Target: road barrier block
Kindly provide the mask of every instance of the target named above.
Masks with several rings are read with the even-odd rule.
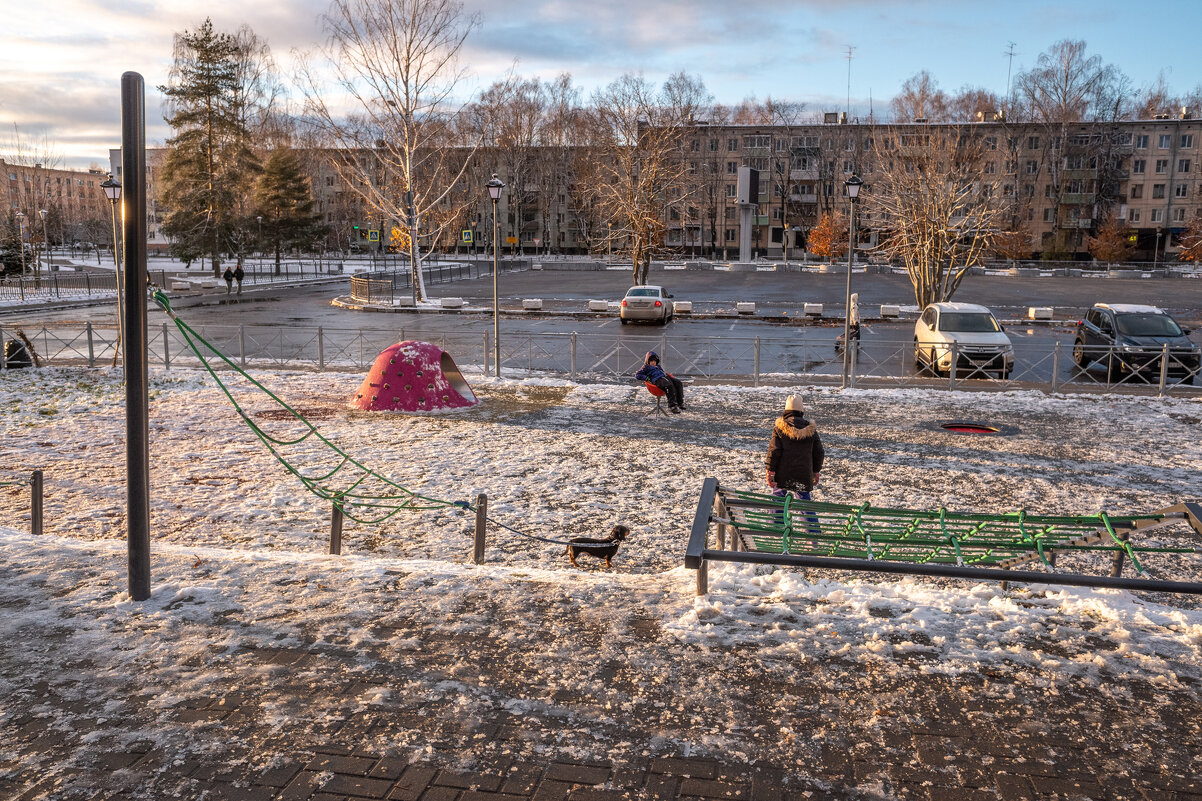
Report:
[[[441,299],[440,304],[441,308],[460,308],[464,306],[464,299],[457,297],[446,297]]]
[[[812,316],[821,317],[823,313],[824,304],[818,303],[804,303],[804,315],[808,317]]]
[[[674,313],[679,314],[691,314],[692,310],[692,305],[691,301],[675,301],[673,305]]]
[[[603,312],[609,310],[609,301],[605,300],[589,300],[588,305],[589,311],[598,311]]]
[[[543,307],[543,300],[540,298],[528,298],[522,300],[523,309],[528,310],[541,310]]]
[[[753,302],[736,302],[736,312],[740,314],[754,314],[756,309],[756,304]]]
[[[1053,317],[1053,307],[1028,307],[1028,318],[1032,320],[1051,320]]]
[[[896,318],[900,317],[900,305],[896,304],[882,304],[880,307],[880,316],[883,318]]]

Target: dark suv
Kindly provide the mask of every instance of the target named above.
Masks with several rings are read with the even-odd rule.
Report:
[[[1167,374],[1181,376],[1187,381],[1199,373],[1199,347],[1187,337],[1188,332],[1166,313],[1157,307],[1144,305],[1099,303],[1094,305],[1077,325],[1073,350],[1074,362],[1083,369],[1096,361],[1107,366],[1110,382],[1119,381],[1124,374],[1142,374],[1148,378],[1159,377],[1161,357],[1168,345]]]

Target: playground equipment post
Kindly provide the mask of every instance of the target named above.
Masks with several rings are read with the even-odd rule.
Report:
[[[128,563],[129,594],[134,601],[145,601],[150,595],[148,418],[146,177],[144,79],[140,74],[130,71],[123,74],[121,80],[122,104],[122,225],[124,246],[124,331],[126,338],[124,357],[127,443]]]

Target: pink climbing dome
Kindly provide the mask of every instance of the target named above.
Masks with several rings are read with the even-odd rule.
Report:
[[[348,404],[352,408],[375,411],[431,412],[474,406],[480,403],[448,353],[430,343],[409,340],[397,343],[384,350],[375,360],[366,378]]]

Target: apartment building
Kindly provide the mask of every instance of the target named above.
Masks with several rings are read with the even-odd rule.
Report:
[[[27,242],[42,241],[46,235],[53,244],[71,244],[78,241],[92,241],[99,222],[101,232],[107,229],[111,214],[109,204],[100,186],[107,176],[98,170],[79,171],[45,166],[41,164],[26,165],[10,164],[0,158],[0,175],[6,176],[6,197],[9,214],[24,213]],[[41,210],[47,212],[43,226]]]

